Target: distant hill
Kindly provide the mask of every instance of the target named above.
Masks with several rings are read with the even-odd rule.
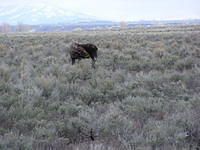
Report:
[[[200,19],[187,19],[185,20],[146,20],[136,21],[128,22],[129,25],[147,25],[162,24],[177,24],[192,23],[200,23]]]
[[[21,5],[16,5],[0,6],[0,24],[5,23],[7,23],[13,25],[20,23],[32,25],[45,24],[71,24],[83,22],[99,22],[104,21],[95,17],[81,13],[72,11],[67,9],[61,8],[44,3],[40,3],[39,5],[31,4]]]

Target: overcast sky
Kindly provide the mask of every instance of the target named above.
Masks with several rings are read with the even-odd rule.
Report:
[[[54,6],[58,5],[59,7],[63,7],[74,11],[83,13],[98,17],[98,18],[119,21],[124,21],[147,20],[157,20],[180,19],[200,19],[200,0],[0,0],[0,5],[15,4],[27,4],[25,3],[37,4],[40,2],[45,2],[48,4],[53,4]]]

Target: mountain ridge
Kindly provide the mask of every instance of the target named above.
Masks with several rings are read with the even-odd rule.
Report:
[[[90,22],[103,21],[102,19],[82,13],[73,11],[68,9],[62,8],[48,4],[44,4],[42,3],[39,5],[30,4],[28,5],[14,5],[0,6],[0,24],[3,23],[7,23],[13,25],[20,23],[32,25],[45,24],[63,24],[67,23],[70,24],[82,22]]]

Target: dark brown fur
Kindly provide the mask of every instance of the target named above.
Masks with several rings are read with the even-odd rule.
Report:
[[[70,56],[72,61],[72,65],[74,64],[76,59],[78,59],[78,60],[91,58],[92,60],[92,66],[94,67],[95,62],[97,58],[97,52],[98,48],[93,44],[88,44],[90,43],[85,44],[73,43],[70,47]]]

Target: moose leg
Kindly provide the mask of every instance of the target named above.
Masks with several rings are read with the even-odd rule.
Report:
[[[80,63],[81,59],[78,59],[78,63]]]
[[[92,59],[92,68],[96,69],[95,68],[95,61],[96,60]]]
[[[73,57],[72,60],[72,66],[75,62],[75,59]]]

